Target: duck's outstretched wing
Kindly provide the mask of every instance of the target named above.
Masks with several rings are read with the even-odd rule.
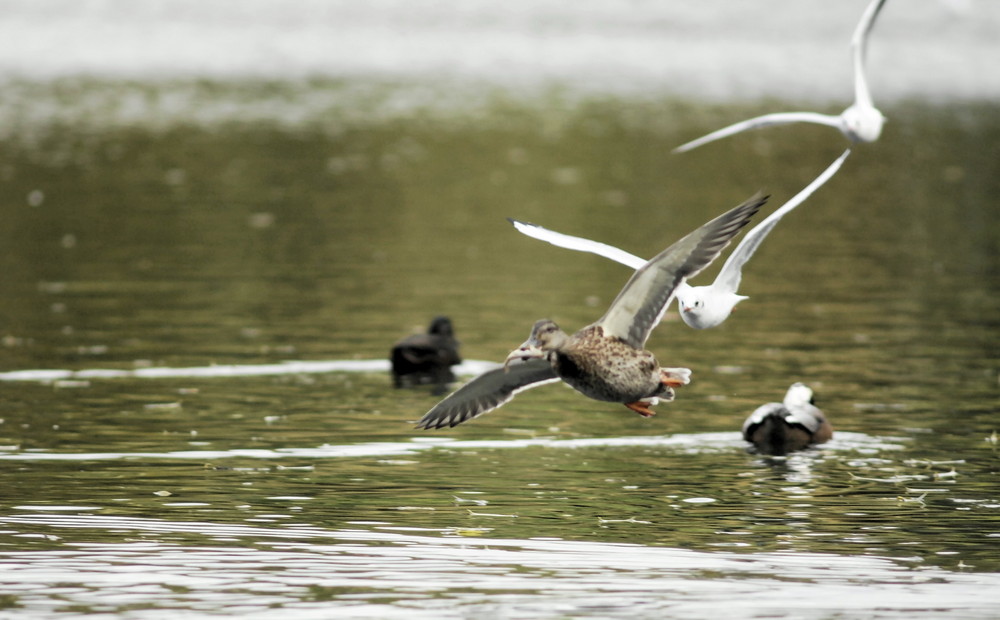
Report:
[[[767,197],[759,194],[695,230],[653,258],[633,274],[604,315],[596,324],[602,328],[605,336],[618,337],[633,347],[641,348],[652,330],[659,322],[678,286],[710,264],[766,201]]]
[[[813,181],[792,198],[749,231],[730,254],[713,283],[713,287],[720,291],[736,294],[740,284],[743,265],[751,258],[759,246],[782,217],[802,203],[837,172],[851,151],[848,149]]]
[[[611,245],[583,238],[556,232],[531,223],[523,222],[511,218],[507,218],[518,231],[530,237],[547,242],[558,247],[579,251],[592,253],[612,260],[635,269],[639,268],[645,264],[646,260]]]
[[[855,103],[873,107],[873,102],[867,84],[864,67],[868,37],[876,19],[886,0],[872,0],[865,10],[853,34],[851,43],[854,69],[855,91]]]
[[[452,427],[497,408],[512,399],[514,395],[521,391],[559,380],[549,362],[544,359],[533,359],[488,371],[478,376],[438,403],[419,420],[416,426],[420,429]]]
[[[744,131],[779,125],[805,122],[829,126],[842,130],[842,122],[841,117],[811,112],[786,112],[769,114],[742,121],[715,131],[692,141],[686,143],[673,149],[673,153],[683,153],[703,145]]]

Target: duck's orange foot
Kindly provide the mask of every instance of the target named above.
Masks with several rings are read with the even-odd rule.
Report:
[[[691,370],[686,368],[664,368],[660,367],[661,377],[661,383],[670,388],[678,388],[688,384],[690,381]]]
[[[655,415],[655,412],[649,408],[648,403],[640,401],[630,403],[626,403],[625,406],[644,417],[651,417]]]

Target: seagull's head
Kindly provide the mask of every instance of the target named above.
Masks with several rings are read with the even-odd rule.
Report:
[[[526,361],[530,359],[546,357],[549,351],[557,350],[565,343],[567,336],[553,320],[543,319],[536,322],[533,327],[529,338],[516,349],[509,354],[504,364],[505,368],[518,361]]]
[[[862,104],[854,104],[845,110],[842,115],[843,127],[844,132],[852,142],[874,142],[879,138],[886,119],[882,113],[874,106]]]

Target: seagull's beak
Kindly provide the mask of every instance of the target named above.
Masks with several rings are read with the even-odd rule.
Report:
[[[534,339],[529,339],[508,355],[504,364],[505,371],[512,364],[523,362],[531,359],[544,357],[545,353],[540,347]]]

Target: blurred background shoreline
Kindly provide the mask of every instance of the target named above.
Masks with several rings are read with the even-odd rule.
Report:
[[[180,1],[167,2],[2,0],[0,10],[0,123],[6,127],[52,121],[120,123],[239,119],[295,123],[320,117],[332,107],[380,112],[402,114],[415,110],[455,112],[501,98],[575,101],[601,97],[739,104],[778,99],[840,111],[854,95],[849,40],[865,2],[810,3],[807,8],[797,0],[776,0],[739,4],[715,0],[696,3],[594,0],[570,4],[553,0],[494,3],[477,0],[413,3],[384,0],[361,2],[306,0],[289,5],[258,0],[235,3]],[[983,0],[888,2],[873,32],[866,66],[877,104],[995,101],[1000,99],[995,33],[1000,31],[1000,4]]]

